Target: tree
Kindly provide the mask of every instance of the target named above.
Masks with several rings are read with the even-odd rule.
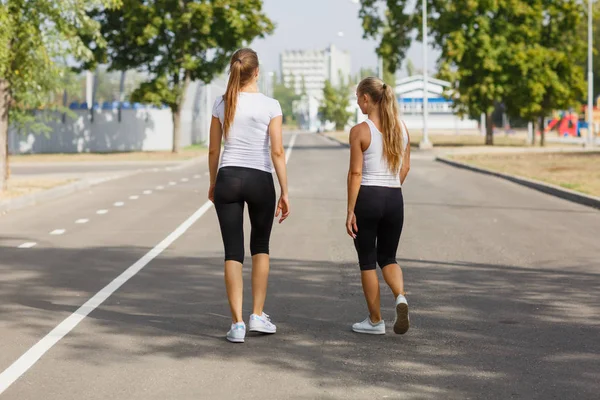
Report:
[[[295,88],[295,79],[292,74],[290,81],[291,82],[290,86],[286,85],[282,78],[281,82],[275,73],[273,77],[273,97],[278,100],[281,106],[283,115],[283,122],[286,124],[296,123],[294,108],[294,102],[300,99],[301,95],[297,94]]]
[[[538,22],[553,15],[552,9],[573,8],[577,5],[577,0],[473,0],[469,1],[457,0],[428,0],[428,19],[434,46],[441,50],[439,78],[452,82],[451,95],[456,110],[461,114],[476,118],[482,113],[486,115],[487,129],[486,144],[493,144],[493,127],[491,115],[496,103],[510,103],[518,88],[514,82],[523,82],[523,68],[531,68],[539,61],[522,59],[523,54],[531,55],[540,50],[535,48],[536,40],[543,35],[545,25]],[[387,11],[382,19],[379,13],[377,0],[362,0],[361,14],[366,37],[381,37],[379,52],[390,61],[391,66],[403,59],[411,38],[411,30],[421,30],[422,6],[420,0],[413,13],[404,12],[410,0],[387,1]],[[568,78],[568,72],[544,65],[536,65],[539,76],[555,73],[559,81]],[[528,100],[526,94],[519,97],[523,102],[519,106],[522,110],[533,107],[532,103],[539,102],[539,98],[533,97]],[[514,68],[515,60],[521,60],[522,69]],[[417,37],[422,40],[422,31]],[[571,44],[563,41],[566,47]],[[558,91],[564,93],[564,88]]]
[[[0,191],[5,189],[8,176],[8,133],[9,125],[22,126],[32,123],[35,119],[30,110],[39,108],[48,102],[50,95],[65,83],[66,64],[59,62],[69,55],[78,61],[91,58],[92,54],[79,37],[81,33],[93,39],[97,47],[102,47],[105,43],[100,33],[99,24],[80,11],[93,7],[113,7],[119,5],[119,0],[71,0],[67,1],[45,0],[5,0],[0,3]],[[43,128],[39,123],[32,127],[37,130]]]
[[[511,62],[507,68],[507,72],[511,77],[505,97],[511,100],[506,102],[509,115],[520,116],[536,123],[537,128],[541,133],[541,145],[545,146],[544,118],[556,110],[563,110],[576,106],[586,93],[586,82],[583,65],[586,60],[587,37],[583,39],[578,31],[578,27],[584,24],[581,5],[573,0],[539,0],[531,3],[530,16],[526,24],[533,28],[530,36],[511,49]],[[532,144],[536,143],[534,134]]]
[[[375,77],[378,75],[377,74],[374,69],[370,68],[361,68],[359,72],[359,81],[368,77]]]
[[[415,67],[411,59],[407,59],[406,64],[406,71],[408,76],[411,77],[411,76],[415,75],[416,68]]]
[[[396,84],[396,70],[394,69],[390,69],[390,63],[385,58],[383,61],[383,81],[388,85],[394,88],[395,88]]]
[[[187,88],[192,81],[197,80],[209,83],[225,69],[233,52],[243,45],[272,32],[275,26],[262,11],[262,0],[226,0],[214,1],[192,0],[123,0],[123,7],[117,10],[92,10],[89,15],[102,24],[102,34],[108,43],[108,48],[95,51],[96,62],[108,63],[111,70],[124,70],[133,69],[144,70],[149,73],[149,79],[141,84],[130,97],[133,101],[168,105],[173,113],[173,152],[180,151],[181,114]]]
[[[343,78],[340,76],[340,84],[336,89],[329,80],[325,80],[325,85],[323,91],[323,100],[319,110],[323,122],[330,121],[335,123],[336,130],[340,131],[344,129],[349,120],[352,116],[352,113],[347,109],[350,105],[350,86],[344,83]]]

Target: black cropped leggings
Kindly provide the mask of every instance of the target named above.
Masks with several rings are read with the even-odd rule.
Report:
[[[225,252],[225,261],[231,260],[243,263],[244,257],[244,235],[243,224],[244,204],[247,203],[251,225],[250,251],[253,256],[257,254],[269,254],[269,246],[270,236],[274,219],[276,196],[272,174],[256,169],[237,167],[223,167],[218,171],[214,194],[214,202],[221,230]]]
[[[361,270],[371,270],[376,269],[376,263],[382,268],[388,265],[396,263],[396,255],[403,226],[404,216],[404,210],[403,197],[401,188],[394,188],[374,186],[361,186],[355,207],[355,212],[358,231],[354,242],[358,255]]]

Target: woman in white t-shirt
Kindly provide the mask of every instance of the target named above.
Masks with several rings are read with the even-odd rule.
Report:
[[[226,338],[231,342],[244,342],[246,330],[242,315],[244,242],[243,220],[244,206],[248,205],[251,228],[250,248],[252,257],[252,277],[253,311],[249,320],[249,331],[275,333],[277,328],[263,311],[267,289],[269,269],[269,244],[274,215],[280,217],[280,223],[287,218],[290,212],[284,147],[282,141],[282,112],[278,101],[261,94],[258,89],[259,67],[257,53],[250,49],[240,49],[231,57],[230,72],[226,93],[215,101],[210,131],[209,165],[210,179],[209,199],[214,202],[218,217],[225,251],[225,282],[232,315],[232,324]],[[272,176],[273,166],[279,180],[281,195],[276,208],[276,194]],[[220,165],[221,142],[224,138],[224,149]]]

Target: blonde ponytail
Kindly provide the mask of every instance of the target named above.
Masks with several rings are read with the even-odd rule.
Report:
[[[400,120],[399,119],[399,110],[393,88],[386,84],[379,78],[369,77],[360,82],[357,90],[360,95],[367,94],[379,108],[381,123],[383,142],[383,155],[390,171],[395,174],[399,172],[404,153],[405,144]]]
[[[234,120],[236,111],[239,93],[243,87],[250,83],[252,79],[255,75],[259,66],[257,53],[251,49],[244,48],[239,50],[234,53],[231,59],[229,77],[227,88],[224,97],[224,116],[223,127],[225,139],[227,137]]]

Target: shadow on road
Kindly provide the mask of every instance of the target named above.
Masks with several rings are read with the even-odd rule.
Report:
[[[517,266],[407,259],[400,260],[407,276],[412,328],[406,336],[393,335],[389,326],[393,301],[387,288],[381,287],[389,334],[379,337],[353,334],[349,325],[366,316],[357,266],[295,259],[273,259],[267,310],[279,327],[278,335],[257,337],[250,335],[245,345],[231,345],[223,339],[230,322],[223,282],[221,257],[178,257],[165,253],[128,282],[69,335],[68,355],[81,361],[90,350],[102,356],[87,359],[114,366],[145,355],[160,354],[176,359],[244,361],[297,374],[328,390],[379,386],[411,398],[593,398],[600,390],[600,317],[600,275],[577,271],[578,259],[553,270]],[[41,312],[55,325],[149,249],[137,248],[29,249],[27,257],[12,248],[0,247],[5,263],[0,264],[0,319],[10,327],[31,331],[41,338],[48,330],[30,315]],[[45,259],[65,260],[72,267],[52,270],[39,262]],[[245,266],[245,316],[250,312],[249,266]],[[93,324],[94,337],[89,333],[89,324]]]

